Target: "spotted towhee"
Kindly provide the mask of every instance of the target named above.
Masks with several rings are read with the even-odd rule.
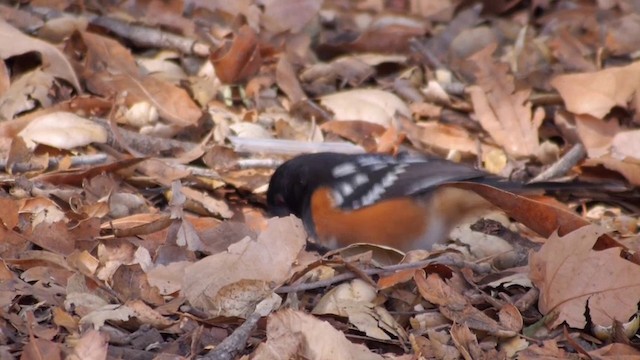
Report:
[[[303,220],[306,229],[321,245],[330,248],[356,243],[370,243],[389,246],[404,250],[421,248],[428,249],[434,244],[446,240],[451,229],[467,216],[480,213],[494,207],[488,201],[473,192],[453,187],[441,187],[447,183],[465,181],[483,183],[508,190],[522,188],[521,184],[514,183],[473,168],[445,160],[407,154],[396,156],[373,154],[316,153],[298,156],[282,164],[272,176],[267,195],[267,202],[270,213],[275,216],[295,215]]]

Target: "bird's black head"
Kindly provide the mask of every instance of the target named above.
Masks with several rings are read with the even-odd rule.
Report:
[[[332,169],[343,161],[347,161],[352,155],[332,153],[318,153],[301,155],[287,161],[277,168],[271,178],[267,195],[268,212],[274,216],[285,216],[291,214],[301,218],[308,216],[304,211],[308,211],[312,194],[318,187],[330,184],[332,180]]]

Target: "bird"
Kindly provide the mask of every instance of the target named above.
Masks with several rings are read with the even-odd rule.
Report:
[[[358,243],[367,243],[391,247],[404,251],[419,249],[429,250],[436,244],[445,242],[450,232],[462,220],[474,215],[478,216],[496,207],[473,191],[441,185],[454,182],[473,182],[486,184],[506,190],[524,188],[523,184],[507,180],[472,167],[443,159],[420,154],[402,153],[395,155],[371,153],[351,154],[326,152],[299,155],[285,162],[277,168],[270,179],[267,194],[267,211],[274,216],[284,216],[293,215],[301,219],[307,232],[323,248],[334,249]]]

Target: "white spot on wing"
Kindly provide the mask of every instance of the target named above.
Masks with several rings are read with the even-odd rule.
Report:
[[[332,191],[332,196],[335,203],[335,206],[341,206],[344,200],[344,197],[338,192],[340,191]]]
[[[377,164],[386,164],[389,162],[384,159],[379,157],[371,156],[361,156],[363,157],[358,157],[357,160],[358,164],[362,166],[369,166]]]
[[[356,165],[350,162],[345,162],[333,168],[332,173],[332,175],[336,178],[338,178],[350,175],[356,173],[357,169]]]
[[[380,199],[381,195],[385,192],[385,188],[380,184],[375,184],[368,193],[363,196],[362,199],[362,206],[367,206],[372,204],[379,199]]]
[[[353,193],[354,191],[354,187],[350,184],[346,182],[342,182],[338,184],[339,193],[340,192],[342,196],[347,197]]]
[[[352,184],[356,187],[358,187],[362,185],[367,183],[369,180],[368,176],[364,174],[360,173],[355,175],[352,181]]]
[[[385,193],[387,188],[391,187],[398,179],[398,175],[405,172],[406,164],[400,164],[390,169],[390,171],[381,179],[379,183],[372,185],[371,190],[364,195],[361,200],[362,202],[362,206],[367,206],[372,204],[381,198],[384,193]]]

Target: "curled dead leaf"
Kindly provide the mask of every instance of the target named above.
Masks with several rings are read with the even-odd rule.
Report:
[[[257,34],[251,27],[245,25],[236,32],[234,39],[212,53],[210,58],[215,68],[217,77],[224,83],[229,84],[233,84],[244,81],[258,72],[262,62],[259,47]]]

